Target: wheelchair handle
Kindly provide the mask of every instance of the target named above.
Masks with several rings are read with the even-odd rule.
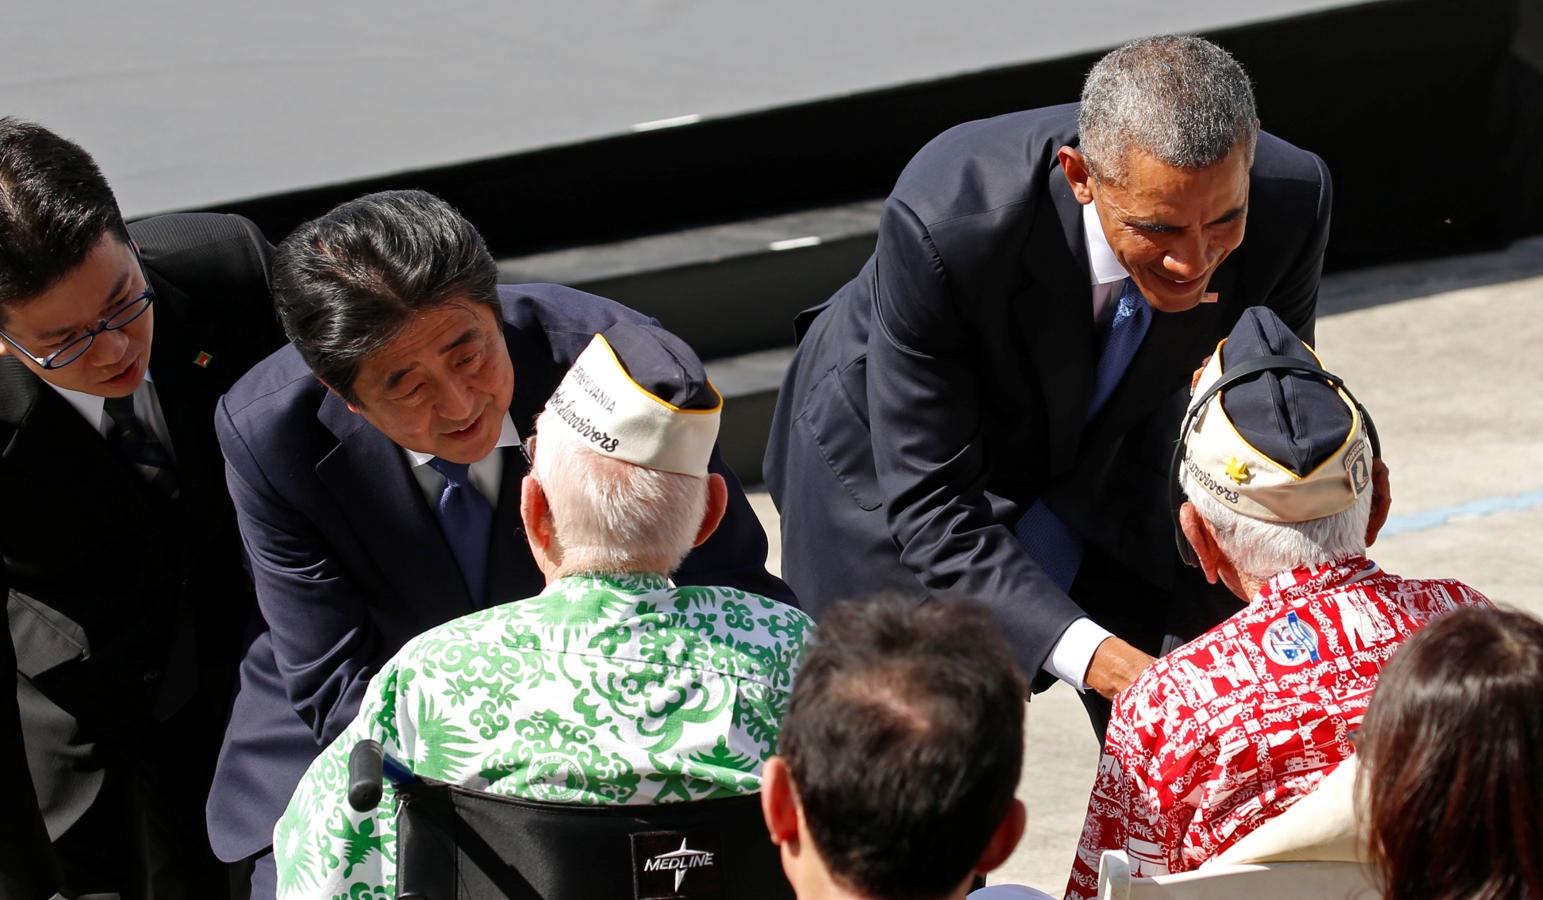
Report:
[[[348,802],[353,809],[360,812],[368,812],[377,808],[381,799],[383,790],[383,777],[389,779],[395,787],[418,782],[418,778],[404,765],[389,754],[385,754],[380,743],[372,739],[365,739],[357,743],[350,754],[348,768]]]
[[[368,812],[376,809],[382,796],[383,762],[384,753],[380,743],[370,738],[357,743],[349,755],[348,776],[349,785],[347,794],[349,805],[358,812]]]

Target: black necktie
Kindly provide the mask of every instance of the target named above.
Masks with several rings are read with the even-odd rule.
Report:
[[[145,481],[162,496],[168,499],[176,499],[179,492],[176,474],[170,456],[151,430],[145,427],[135,414],[133,400],[131,396],[104,399],[104,410],[109,426],[106,437],[109,447],[121,460],[132,465]]]
[[[435,508],[445,537],[460,567],[473,603],[480,607],[484,601],[487,563],[493,516],[492,506],[469,479],[469,464],[449,462],[436,457],[427,463],[445,477],[445,484]]]

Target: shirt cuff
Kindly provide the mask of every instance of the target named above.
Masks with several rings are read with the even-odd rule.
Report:
[[[1083,617],[1074,621],[1063,633],[1053,648],[1043,667],[1045,671],[1082,693],[1089,689],[1084,679],[1096,649],[1106,638],[1113,637],[1112,633],[1093,622],[1090,618]]]

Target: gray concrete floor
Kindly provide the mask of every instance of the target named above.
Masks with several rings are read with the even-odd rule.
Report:
[[[1392,477],[1394,501],[1389,525],[1370,553],[1385,569],[1402,575],[1459,578],[1502,604],[1543,616],[1543,584],[1535,541],[1543,540],[1543,307],[1543,238],[1532,238],[1497,252],[1362,270],[1324,279],[1317,344],[1327,369],[1343,376],[1376,421]],[[1015,853],[990,881],[1028,884],[1058,895],[1064,885],[1074,852],[1099,750],[1075,693],[1060,685],[1034,698],[1028,709],[1024,776],[1018,794],[1028,807],[1028,830]],[[750,497],[773,542],[773,565],[780,565],[775,510],[765,493]]]

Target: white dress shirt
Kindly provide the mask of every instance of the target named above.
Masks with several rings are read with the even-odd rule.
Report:
[[[1092,288],[1093,320],[1098,323],[1118,298],[1123,289],[1123,282],[1129,275],[1116,258],[1102,229],[1094,203],[1083,205],[1083,219]],[[1062,634],[1052,649],[1043,667],[1045,671],[1081,692],[1087,691],[1085,676],[1097,647],[1112,634],[1085,616],[1074,621]]]
[[[494,451],[475,463],[470,464],[469,477],[473,484],[485,497],[493,508],[497,508],[503,475],[502,454],[496,451],[500,448],[520,445],[522,441],[510,416],[506,412]],[[402,448],[405,457],[431,509],[436,508],[444,488],[445,477],[427,464],[435,455]]]
[[[1083,206],[1083,221],[1085,232],[1085,244],[1089,258],[1093,300],[1093,322],[1099,323],[1122,293],[1124,280],[1130,276],[1117,259],[1103,232],[1094,204],[1090,203]]]
[[[176,457],[175,449],[172,445],[158,398],[148,370],[143,380],[133,393],[134,411],[141,424],[150,428],[158,441],[174,462]],[[105,414],[105,397],[64,388],[45,381],[48,385],[82,415],[89,425],[105,437],[111,425]]]

